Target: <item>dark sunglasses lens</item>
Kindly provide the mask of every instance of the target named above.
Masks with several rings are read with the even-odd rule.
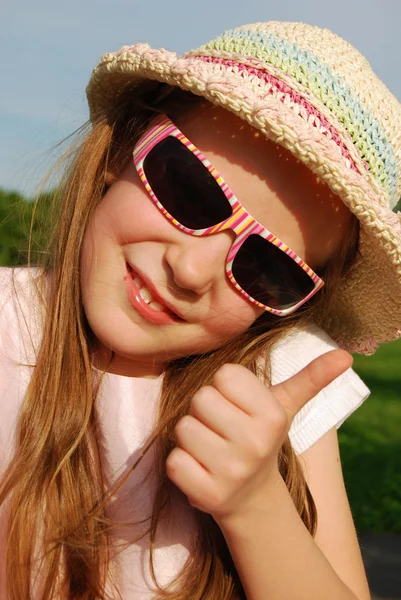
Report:
[[[290,307],[297,303],[307,296],[314,289],[314,282],[299,265],[284,252],[260,236],[256,235],[250,235],[240,248],[233,262],[232,271],[237,283],[255,300],[270,307],[282,310]]]
[[[202,229],[210,227],[223,221],[231,215],[233,209],[216,181],[199,159],[177,139],[170,136],[158,143],[145,158],[143,167],[147,179],[154,193],[159,201],[170,214],[181,224],[190,229]]]

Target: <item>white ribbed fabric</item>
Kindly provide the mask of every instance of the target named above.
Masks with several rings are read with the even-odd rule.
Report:
[[[40,337],[36,296],[32,288],[28,269],[14,269],[17,300],[11,280],[12,269],[0,269],[0,475],[11,458],[15,442],[15,424],[30,375],[30,368],[20,364],[34,361],[33,345],[37,344]],[[134,463],[152,428],[160,387],[161,379],[141,379],[106,374],[98,399],[98,407],[102,432],[102,458],[106,479],[111,484]],[[350,369],[308,403],[296,416],[290,432],[291,441],[297,453],[303,452],[334,426],[338,426],[368,397],[369,391],[356,374]],[[196,530],[192,509],[188,503],[176,503],[173,511],[161,525],[156,542],[155,555],[156,574],[160,584],[164,585],[174,579],[188,557]],[[124,600],[145,600],[151,598],[153,586],[149,569],[148,535],[136,542],[141,530],[139,525],[126,530],[114,529],[115,542],[130,542],[130,547],[120,553],[113,564]],[[295,373],[314,358],[337,345],[316,326],[309,330],[292,335],[279,344],[272,357],[272,369],[273,383],[278,383]],[[137,521],[150,515],[155,487],[153,475],[142,485],[141,480],[151,466],[152,453],[148,453],[113,500],[109,512],[117,520],[133,519]],[[6,515],[4,510],[0,515],[0,599],[5,600],[5,537]]]
[[[355,409],[356,410],[369,395],[369,390],[363,382],[352,369],[348,369],[345,373],[336,379],[303,407],[294,418],[289,434],[293,446],[297,454],[304,452],[330,429],[336,425],[337,429]],[[271,357],[272,379],[272,384],[279,383],[298,372],[315,358],[322,354],[339,347],[323,330],[316,326],[311,326],[307,331],[297,332],[288,336],[277,345]]]

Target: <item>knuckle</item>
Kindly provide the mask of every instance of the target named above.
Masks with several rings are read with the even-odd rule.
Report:
[[[307,371],[309,378],[312,387],[318,389],[320,385],[322,378],[322,373],[323,371],[321,362],[327,360],[323,358],[322,361],[318,362],[312,361],[307,367]]]
[[[265,439],[260,439],[256,437],[255,438],[252,443],[252,452],[254,456],[258,459],[265,459],[269,452],[269,450]]]
[[[217,383],[221,381],[235,377],[242,368],[240,365],[231,363],[226,363],[220,367],[215,374],[214,379]]]
[[[180,453],[181,455],[180,449],[176,447],[176,448],[173,449],[169,455],[166,460],[166,470],[169,472],[173,472],[178,467],[180,460]]]
[[[185,415],[178,421],[175,427],[175,431],[179,434],[184,433],[191,430],[193,426],[193,419],[194,418],[189,415]]]
[[[197,410],[195,409],[201,408],[210,397],[213,392],[214,388],[211,386],[204,386],[198,390],[194,395],[191,401],[191,408]]]
[[[211,512],[216,512],[222,507],[223,507],[226,501],[226,496],[224,490],[217,487],[213,487],[208,493],[207,503]]]
[[[269,428],[276,432],[280,432],[284,431],[287,427],[288,423],[288,418],[286,413],[283,408],[278,407],[270,412],[267,417],[269,425]]]
[[[250,457],[258,459],[264,459],[268,453],[268,447],[267,445],[268,435],[264,433],[260,435],[255,434],[251,436],[249,434],[245,442],[247,452]]]
[[[242,483],[248,479],[249,473],[249,469],[248,464],[244,461],[236,461],[231,463],[227,471],[229,475],[230,479],[238,484]]]

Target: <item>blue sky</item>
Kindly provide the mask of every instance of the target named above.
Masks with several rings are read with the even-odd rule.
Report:
[[[331,29],[349,41],[365,55],[377,73],[401,102],[401,0],[214,0],[158,0],[136,1],[71,0],[67,2],[15,0],[0,8],[1,24],[0,165],[0,187],[18,190],[27,195],[31,194],[59,152],[54,146],[87,119],[85,88],[91,72],[103,53],[116,50],[123,45],[146,40],[152,47],[163,47],[180,53],[206,42],[228,28],[247,23],[270,20],[301,21]]]

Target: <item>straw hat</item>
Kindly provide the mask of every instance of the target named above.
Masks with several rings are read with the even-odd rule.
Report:
[[[372,353],[379,344],[401,337],[401,213],[395,213],[394,209],[401,194],[401,105],[374,73],[366,59],[350,44],[328,30],[300,23],[266,22],[243,26],[230,30],[203,46],[181,56],[163,49],[154,49],[143,43],[122,47],[118,52],[105,54],[93,72],[87,90],[91,119],[95,120],[107,111],[125,89],[144,80],[157,80],[190,91],[232,112],[290,151],[317,174],[360,220],[359,252],[356,262],[338,290],[331,316],[316,320],[341,346],[353,352]]]

